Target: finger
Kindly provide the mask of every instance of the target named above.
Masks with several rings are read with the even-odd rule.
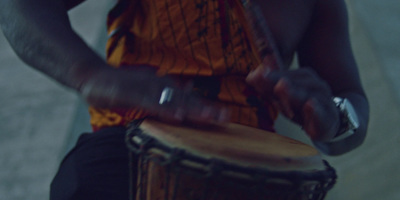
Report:
[[[266,75],[264,73],[264,69],[261,67],[257,67],[257,68],[249,73],[246,78],[247,83],[248,83],[253,86],[256,86],[260,84],[263,84],[264,80]]]
[[[264,58],[264,59],[260,65],[254,70],[249,73],[246,80],[250,81],[248,82],[252,82],[252,80],[255,80],[261,78],[261,79],[266,77],[271,72],[277,67],[273,67],[276,65],[276,62],[274,62],[274,59],[270,59],[268,56],[268,58]]]
[[[304,118],[303,127],[304,129],[311,138],[311,139],[319,141],[327,141],[331,139],[335,136],[339,124],[338,117],[334,117],[335,113],[326,108],[320,102],[313,98],[308,100],[304,105],[303,110],[303,120]]]
[[[262,62],[262,66],[263,66],[266,73],[270,72],[271,71],[277,71],[281,69],[281,68],[278,63],[278,60],[277,60],[275,55],[274,54],[270,54],[266,56],[265,57]]]
[[[178,90],[173,90],[171,93],[171,97],[166,104],[161,104],[160,114],[164,117],[169,117],[175,121],[190,122],[198,124],[214,124],[223,123],[228,121],[228,113],[226,109],[211,102],[209,102],[198,97],[190,92],[186,92]]]
[[[185,121],[189,121],[202,124],[224,124],[228,122],[230,117],[230,113],[228,109],[226,108],[214,105],[205,105],[197,109],[189,109],[187,114],[186,117]]]
[[[276,97],[278,101],[277,102],[281,111],[287,118],[292,119],[294,116],[294,114],[290,100],[292,98],[290,92],[291,94],[291,88],[290,84],[288,80],[284,78],[281,78],[275,86],[273,91],[274,93],[275,98]]]
[[[147,109],[147,110],[151,115],[152,116],[157,118],[157,119],[167,123],[174,124],[180,124],[184,121],[185,115],[184,113],[177,111],[179,110],[168,108],[166,108],[162,106],[156,106],[151,109]]]
[[[184,120],[184,114],[180,113],[178,113],[167,111],[158,111],[158,113],[156,115],[158,119],[167,123],[174,124],[181,124]]]
[[[318,138],[318,131],[316,127],[316,122],[314,118],[316,114],[315,113],[315,109],[314,109],[316,106],[314,100],[311,99],[305,103],[303,109],[303,128],[308,135],[310,136],[310,138],[314,140]]]
[[[259,95],[264,98],[271,99],[273,96],[273,89],[282,75],[283,74],[276,71],[272,71],[265,75],[260,72],[262,70],[256,70],[250,73],[247,79],[248,84],[252,86]]]

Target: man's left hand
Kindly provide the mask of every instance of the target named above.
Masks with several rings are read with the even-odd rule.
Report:
[[[339,127],[339,112],[332,100],[333,96],[329,85],[317,75],[315,71],[310,68],[302,68],[294,70],[278,71],[276,70],[272,71],[266,70],[266,68],[261,66],[249,74],[246,81],[265,99],[272,101],[275,106],[288,118],[300,125],[313,140],[320,141],[328,141],[336,135]]]

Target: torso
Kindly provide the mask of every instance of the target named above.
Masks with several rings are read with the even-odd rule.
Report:
[[[245,41],[245,33],[240,31],[239,18],[231,16],[230,27],[231,37],[229,45],[224,50],[221,46],[220,32],[214,25],[217,1],[208,1],[208,9],[199,9],[197,5],[206,1],[192,0],[188,1],[183,4],[177,0],[167,0],[168,3],[148,0],[148,5],[152,7],[151,13],[158,13],[154,23],[147,21],[147,26],[132,26],[119,37],[115,34],[110,38],[108,46],[109,53],[113,44],[118,44],[108,58],[108,62],[115,66],[132,66],[146,64],[159,67],[160,74],[179,74],[192,77],[200,77],[193,81],[203,86],[209,85],[205,88],[196,88],[203,94],[208,94],[207,98],[220,102],[232,111],[232,122],[260,128],[267,130],[272,130],[273,121],[277,114],[275,109],[270,103],[261,101],[247,86],[245,80],[247,73],[259,66],[255,54]],[[265,1],[257,0],[267,20],[285,65],[288,68],[311,20],[313,5],[314,0],[275,0]],[[130,120],[141,118],[147,114],[141,109],[121,110],[104,110],[91,108],[92,124],[95,128],[119,124],[127,124]],[[185,25],[181,21],[180,25],[188,26],[188,29],[177,28],[179,22],[171,23],[170,18],[178,19],[183,18],[181,12],[185,12]],[[199,31],[203,30],[202,27],[209,27],[207,33],[203,36],[199,36]],[[118,26],[109,25],[109,31],[115,30]],[[136,36],[131,40],[129,34]],[[174,30],[175,34],[171,34],[171,29]],[[163,9],[170,13],[164,16],[166,13]],[[199,17],[200,21],[192,17]],[[175,41],[184,41],[180,43]],[[175,13],[171,12],[175,9]]]

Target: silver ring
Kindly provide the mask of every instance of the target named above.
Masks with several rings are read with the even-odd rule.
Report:
[[[173,89],[169,87],[166,87],[162,90],[161,95],[159,100],[159,104],[162,105],[169,103],[170,103],[174,92],[174,89]]]

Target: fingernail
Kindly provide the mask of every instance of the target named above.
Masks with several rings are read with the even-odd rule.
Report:
[[[253,70],[247,75],[246,80],[246,81],[250,82],[254,84],[254,83],[259,81],[265,78],[266,76],[265,72],[264,74],[264,69],[261,67],[259,67]]]
[[[254,70],[252,70],[248,73],[248,77],[251,76],[253,76],[254,72]]]
[[[256,74],[255,70],[254,70],[250,71],[251,72],[247,75],[246,79],[247,81],[253,79],[254,78]]]

